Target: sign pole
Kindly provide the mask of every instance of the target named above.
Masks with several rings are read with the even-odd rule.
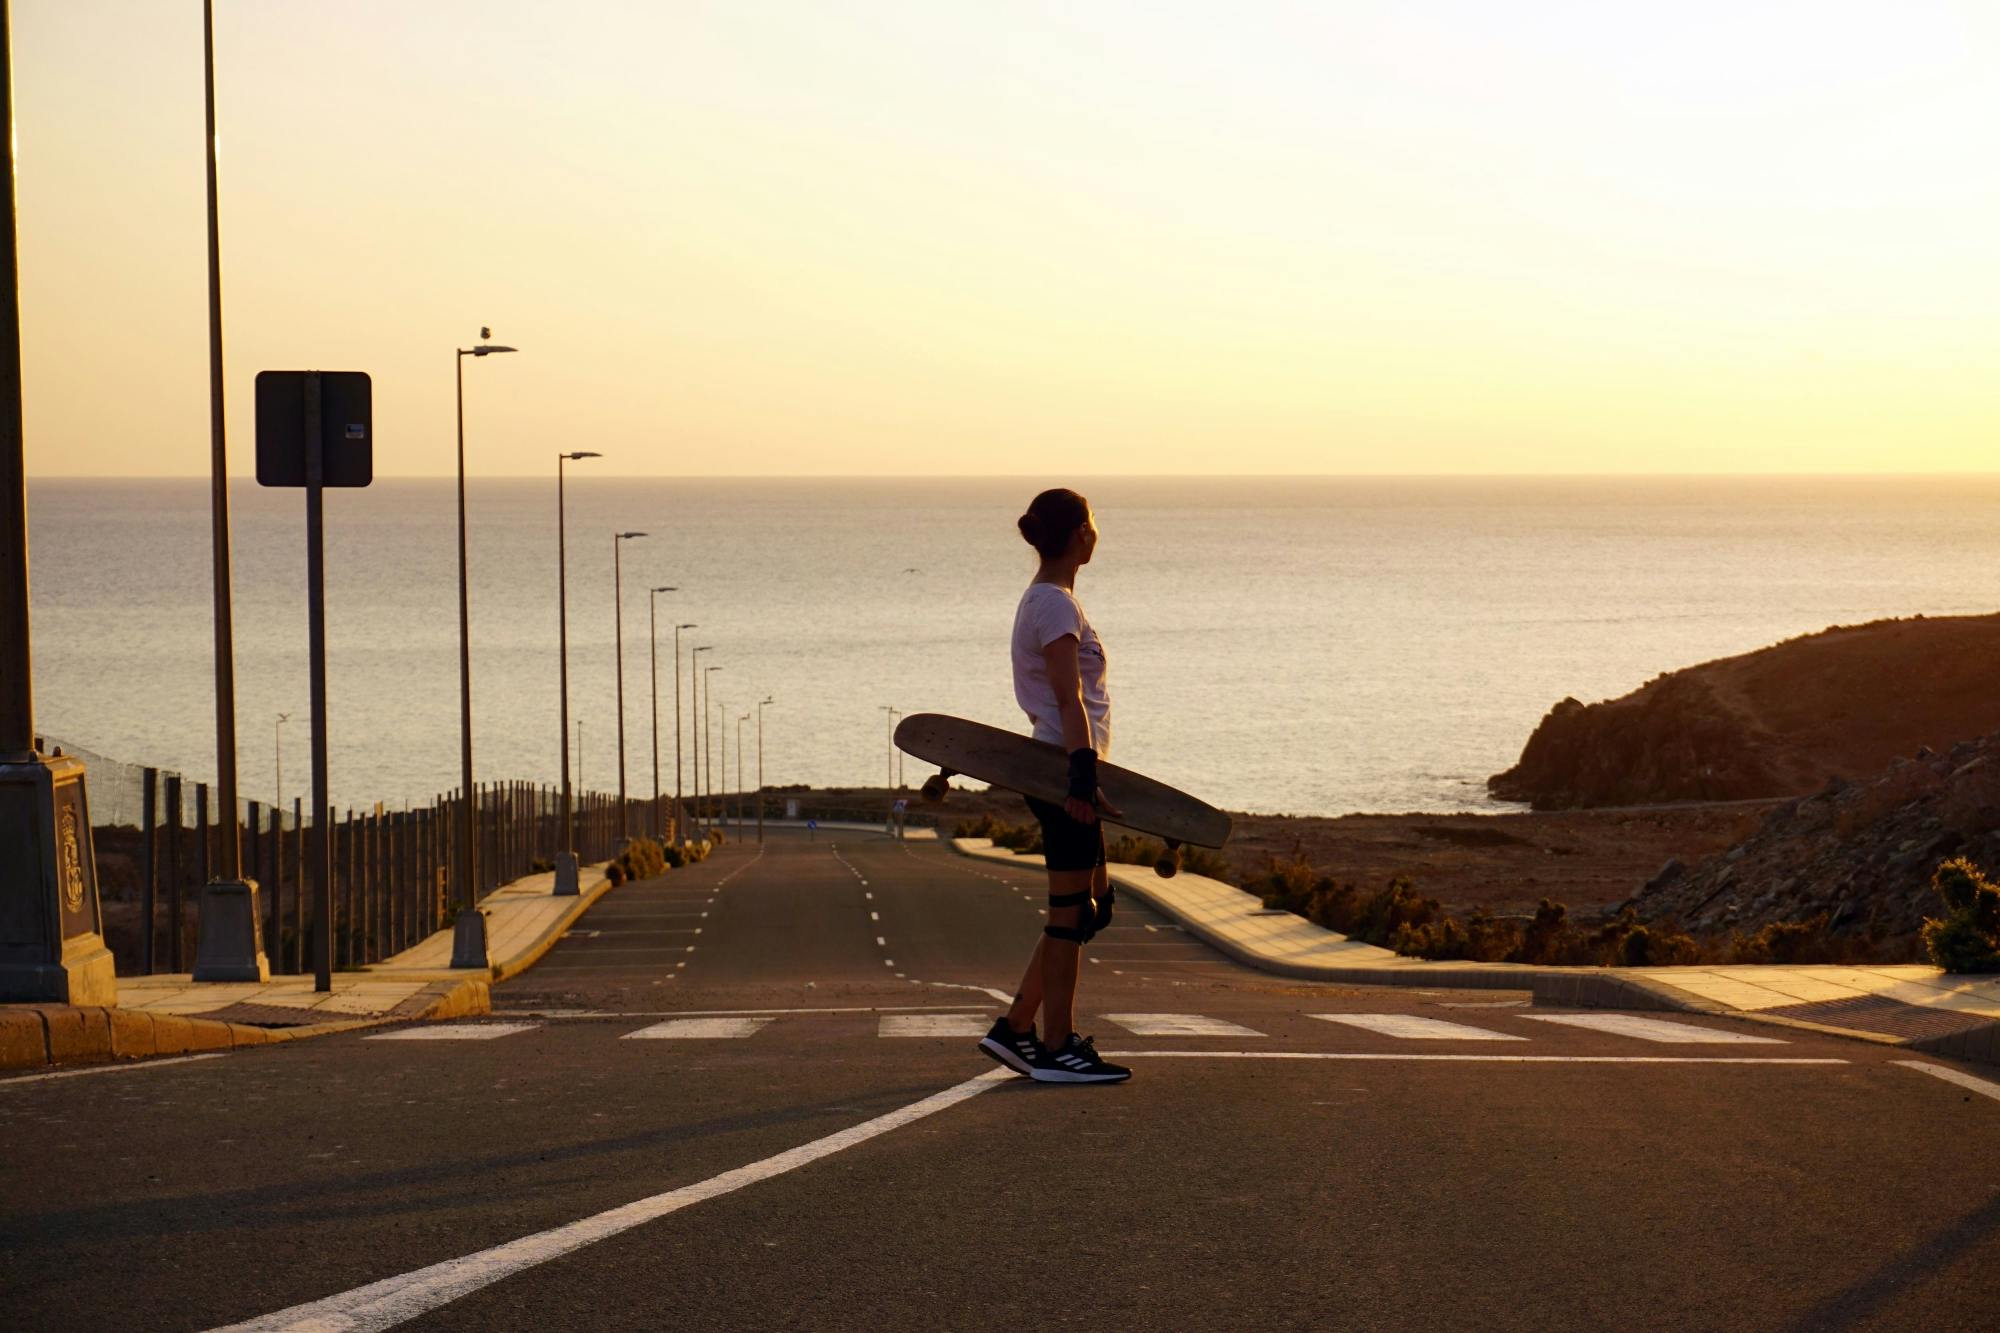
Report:
[[[314,968],[316,991],[331,991],[330,856],[328,790],[328,724],[327,720],[323,511],[324,454],[320,373],[310,371],[305,378],[304,426],[306,453],[307,558],[309,589],[309,648],[311,756],[314,816],[310,854],[315,919]]]

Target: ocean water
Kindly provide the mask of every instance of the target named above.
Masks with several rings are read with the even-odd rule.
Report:
[[[1492,810],[1483,781],[1510,763],[1552,702],[1621,695],[1661,672],[1833,625],[1898,615],[1984,613],[2000,605],[2000,477],[1743,479],[1078,479],[1100,515],[1102,544],[1077,589],[1107,644],[1119,759],[1230,808],[1289,813]],[[649,531],[623,548],[626,739],[630,790],[652,793],[647,587],[678,585],[658,600],[662,788],[674,786],[673,623],[684,621],[681,712],[693,726],[686,648],[713,644],[714,735],[734,785],[737,720],[765,696],[764,775],[770,784],[882,782],[888,705],[1016,725],[1006,650],[1014,603],[1034,564],[1012,524],[1036,485],[1023,479],[671,480],[597,477],[573,467],[568,524],[572,717],[582,721],[582,781],[615,791],[617,751],[612,532]],[[213,777],[207,485],[200,480],[52,481],[30,482],[38,729],[109,756]],[[331,783],[337,804],[420,799],[458,782],[453,484],[423,478],[328,494]],[[554,779],[558,770],[556,487],[552,478],[475,480],[469,487],[476,763],[480,779]],[[274,791],[274,717],[283,711],[285,799],[302,792],[308,774],[303,498],[241,482],[232,491],[242,781],[246,798]],[[740,732],[754,783],[755,719]]]

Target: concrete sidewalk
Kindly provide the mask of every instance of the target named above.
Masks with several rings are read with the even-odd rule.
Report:
[[[1112,883],[1179,922],[1188,932],[1242,963],[1278,975],[1348,984],[1530,990],[1537,1004],[1698,1012],[1802,1028],[2000,1064],[2000,978],[1953,977],[1931,966],[1741,965],[1634,968],[1582,968],[1422,960],[1354,941],[1287,911],[1265,908],[1257,896],[1219,881],[1185,873],[1167,880],[1146,866],[1113,864]],[[951,846],[962,854],[1040,868],[1041,856],[1022,856],[994,846],[989,839],[951,839]]]
[[[582,868],[578,896],[554,897],[552,872],[530,875],[494,890],[479,902],[487,917],[489,969],[452,969],[450,965],[454,931],[448,926],[401,953],[362,969],[334,972],[329,993],[316,992],[312,976],[278,975],[265,982],[196,982],[186,973],[119,977],[117,1006],[0,1005],[0,1069],[181,1054],[290,1040],[390,1022],[485,1013],[490,1009],[489,985],[530,968],[610,886],[600,865]]]

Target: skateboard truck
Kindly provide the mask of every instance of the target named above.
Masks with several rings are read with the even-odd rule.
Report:
[[[938,773],[925,780],[921,788],[921,797],[928,804],[940,804],[944,802],[950,789],[948,780],[957,774],[952,770],[942,767]]]
[[[1182,844],[1177,840],[1169,838],[1165,840],[1166,852],[1155,862],[1154,869],[1161,878],[1173,878],[1181,869],[1181,852]]]

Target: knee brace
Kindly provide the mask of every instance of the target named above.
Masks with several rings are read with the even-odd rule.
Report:
[[[1107,885],[1104,895],[1092,901],[1088,925],[1088,937],[1093,936],[1107,927],[1112,920],[1115,901],[1115,886]]]
[[[1092,898],[1087,891],[1062,894],[1049,894],[1048,899],[1049,909],[1083,908],[1079,924],[1075,926],[1044,925],[1044,935],[1050,938],[1074,942],[1081,945],[1089,940],[1091,932],[1090,927]]]

